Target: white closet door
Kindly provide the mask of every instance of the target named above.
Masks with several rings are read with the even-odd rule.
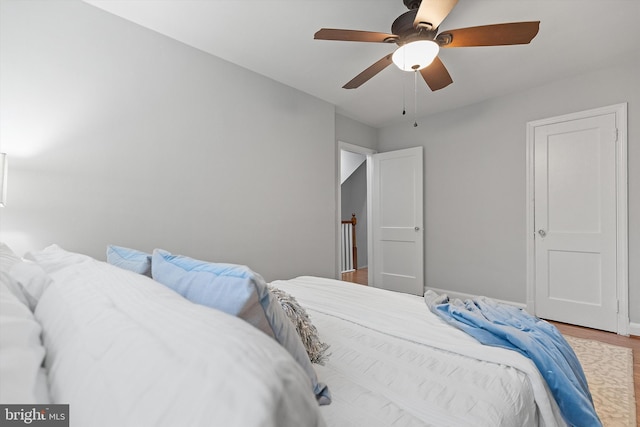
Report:
[[[539,317],[611,331],[617,331],[616,262],[616,145],[617,135],[615,113],[573,120],[536,127],[534,136],[535,210],[535,312]]]

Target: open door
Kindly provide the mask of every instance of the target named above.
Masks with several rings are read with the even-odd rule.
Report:
[[[372,155],[372,189],[371,193],[372,211],[371,219],[373,227],[372,233],[373,267],[371,286],[417,295],[423,295],[424,289],[423,201],[423,147],[417,147],[396,151],[376,154]]]

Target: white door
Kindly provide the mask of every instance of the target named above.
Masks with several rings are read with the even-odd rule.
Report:
[[[373,176],[371,196],[372,202],[373,246],[373,286],[422,296],[424,291],[423,223],[423,152],[422,147],[408,149],[372,155]]]
[[[616,149],[617,134],[615,113],[570,120],[534,127],[534,177],[535,313],[538,317],[610,331],[617,331],[616,260]]]

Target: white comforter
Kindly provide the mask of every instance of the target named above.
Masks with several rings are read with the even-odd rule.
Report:
[[[484,346],[462,332],[448,325],[428,310],[422,298],[333,280],[313,277],[301,277],[286,281],[275,281],[273,285],[293,295],[308,312],[322,339],[330,345],[328,363],[316,368],[319,376],[332,388],[333,404],[320,409],[328,424],[334,426],[488,426],[564,426],[559,410],[534,364],[528,359],[513,351]]]
[[[154,426],[254,426],[291,427],[324,425],[308,377],[288,353],[274,340],[242,320],[215,310],[194,304],[149,278],[78,255],[52,249],[30,255],[53,277],[53,282],[42,296],[35,313],[43,328],[50,393],[54,403],[70,403],[71,425],[80,427],[101,426]]]

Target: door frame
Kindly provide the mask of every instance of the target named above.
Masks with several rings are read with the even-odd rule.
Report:
[[[378,152],[375,150],[338,140],[337,161],[336,186],[337,201],[336,202],[336,227],[335,231],[336,251],[336,279],[341,279],[340,263],[341,249],[340,238],[342,214],[341,213],[341,184],[340,180],[341,166],[341,150],[366,155],[366,165],[367,219],[367,241],[368,277],[368,283],[372,283],[372,268],[374,263],[372,249],[372,227],[371,220],[372,206],[371,202],[372,174],[372,165],[371,156]]]
[[[617,137],[616,146],[616,280],[616,290],[618,302],[617,329],[618,334],[628,336],[630,326],[628,300],[629,295],[628,282],[628,189],[627,132],[627,103],[622,103],[529,122],[526,125],[526,271],[526,281],[527,311],[535,316],[535,217],[534,212],[535,204],[534,191],[535,187],[534,174],[534,135],[536,127],[613,113],[616,118]]]

